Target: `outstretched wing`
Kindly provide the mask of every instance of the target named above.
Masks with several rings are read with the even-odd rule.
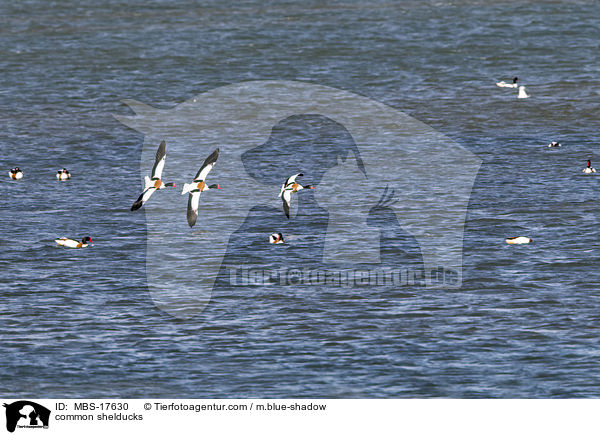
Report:
[[[154,188],[149,188],[145,190],[142,193],[134,203],[131,208],[131,211],[134,211],[138,209],[149,199],[156,189]]]
[[[281,188],[280,192],[278,196],[281,197],[285,189],[289,184],[293,184],[295,182],[296,178],[303,175],[302,173],[298,173],[289,177],[283,184]]]
[[[194,179],[195,182],[204,181],[216,162],[218,158],[219,154],[219,147],[213,153],[206,158],[202,166],[196,175]]]
[[[156,153],[155,163],[152,172],[152,179],[161,179],[162,173],[164,167],[166,155],[166,145],[164,139],[159,146]]]
[[[289,219],[290,209],[291,194],[292,194],[291,190],[284,190],[283,193],[282,197],[283,203],[283,208],[287,218]]]
[[[187,213],[187,220],[190,227],[192,227],[195,225],[198,215],[198,210],[200,194],[202,192],[195,192],[189,194],[188,200]]]

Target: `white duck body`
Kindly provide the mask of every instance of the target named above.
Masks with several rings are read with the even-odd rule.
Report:
[[[548,143],[548,147],[560,147],[562,146],[561,143],[553,141],[549,145]]]
[[[89,246],[88,241],[91,242],[91,238],[87,237],[80,241],[75,240],[64,237],[59,238],[54,241],[59,245],[71,248],[83,248]]]
[[[527,94],[525,90],[525,86],[519,86],[519,89],[518,98],[522,99],[524,98],[528,98],[530,97],[529,94]]]
[[[509,244],[525,244],[533,242],[532,238],[521,236],[517,237],[511,237],[506,239],[506,243]]]
[[[503,81],[495,83],[499,87],[513,88],[517,88],[518,86],[518,77],[516,77],[513,79],[513,83],[507,83]]]

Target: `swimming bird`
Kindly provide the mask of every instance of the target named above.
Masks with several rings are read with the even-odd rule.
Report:
[[[275,244],[282,244],[284,243],[284,239],[282,233],[272,233],[269,238],[270,243]]]
[[[278,196],[282,198],[283,202],[283,208],[287,218],[289,219],[289,214],[291,197],[292,193],[294,193],[303,189],[314,189],[314,186],[310,185],[303,186],[295,181],[297,177],[303,176],[302,172],[289,177],[283,184],[280,192]]]
[[[22,177],[23,179],[23,173],[17,166],[9,171],[9,177],[14,180],[20,180]]]
[[[499,87],[517,88],[518,84],[517,83],[519,79],[517,78],[519,77],[514,77],[513,79],[513,83],[505,83],[504,81],[498,82],[495,84]]]
[[[140,208],[144,203],[148,201],[152,194],[157,190],[161,190],[167,187],[176,187],[175,183],[163,183],[161,179],[162,174],[165,163],[166,153],[166,145],[164,139],[157,149],[154,166],[152,170],[151,179],[147,175],[145,178],[145,186],[143,191],[131,207],[131,211],[134,211]]]
[[[205,182],[207,176],[217,161],[219,154],[219,147],[215,151],[206,158],[202,166],[194,178],[192,183],[185,183],[181,194],[189,193],[187,211],[187,220],[190,227],[194,226],[196,222],[198,214],[199,199],[201,192],[212,189],[221,189],[220,184],[213,184],[209,186]]]
[[[518,98],[528,98],[531,96],[525,92],[525,86],[519,86]]]
[[[594,173],[596,172],[595,168],[591,167],[591,161],[589,160],[587,160],[587,167],[583,169],[583,172],[586,173]]]
[[[65,168],[62,169],[57,171],[57,172],[56,176],[59,181],[63,181],[68,180],[71,178],[71,175],[69,171]]]
[[[511,237],[506,239],[506,243],[509,244],[525,244],[533,242],[533,239],[532,239],[528,237],[521,236],[517,237]]]
[[[86,236],[80,241],[75,240],[64,237],[55,240],[56,243],[62,246],[68,247],[71,248],[84,248],[88,246],[88,242],[93,246],[92,238],[88,236]]]
[[[553,141],[549,144],[548,143],[548,147],[560,147],[562,146],[561,143]]]

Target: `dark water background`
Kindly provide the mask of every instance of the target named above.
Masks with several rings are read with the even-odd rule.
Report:
[[[6,396],[61,397],[498,397],[600,397],[600,305],[597,201],[600,179],[580,173],[588,158],[600,166],[600,84],[598,2],[361,2],[246,2],[224,5],[219,2],[115,1],[49,2],[34,0],[0,4],[0,167],[4,174],[0,179],[0,394]],[[154,307],[145,280],[145,214],[128,211],[139,192],[139,163],[144,136],[117,122],[112,115],[132,113],[120,100],[130,97],[164,109],[219,86],[257,79],[300,80],[347,90],[383,102],[434,127],[484,160],[473,189],[464,238],[464,284],[459,290],[308,286],[229,287],[221,281],[207,310],[191,320],[177,320]],[[64,235],[78,238],[90,234],[96,242],[93,248],[72,251],[57,248],[52,239]],[[518,101],[514,90],[496,88],[494,82],[518,75],[532,98]],[[504,237],[524,234],[536,240],[533,245],[507,246]],[[12,183],[5,174],[14,165],[24,169],[25,180]],[[56,183],[54,172],[64,166],[74,174],[70,182]],[[564,143],[560,150],[545,147],[552,139]],[[402,237],[389,221],[389,230],[401,246]],[[243,251],[232,251],[228,261],[236,261]]]

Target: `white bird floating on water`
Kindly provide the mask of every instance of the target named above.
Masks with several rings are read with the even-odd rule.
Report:
[[[270,243],[275,244],[281,244],[285,243],[284,240],[282,233],[272,233],[269,238]]]
[[[75,240],[64,237],[55,240],[55,241],[58,245],[67,247],[72,248],[84,248],[88,246],[90,243],[93,247],[93,243],[91,237],[87,236],[88,237],[85,237],[80,241]]]
[[[495,84],[499,87],[516,88],[517,88],[518,84],[517,83],[519,79],[517,78],[519,77],[514,77],[513,82],[514,83],[507,83],[503,81],[499,82],[498,82]]]
[[[16,168],[11,169],[8,174],[11,179],[14,180],[19,180],[23,178],[23,173],[18,167],[14,167]]]
[[[562,146],[561,143],[554,141],[552,141],[549,145],[548,143],[548,147],[560,147]]]
[[[517,237],[512,237],[508,238],[505,240],[507,244],[525,244],[533,242],[533,239],[532,239],[528,237],[521,236]]]
[[[589,160],[587,160],[587,167],[583,169],[583,172],[587,174],[591,173],[595,173],[596,172],[595,168],[591,167],[591,161]]]
[[[525,92],[525,86],[519,86],[519,89],[518,98],[528,98],[531,96]]]
[[[62,168],[61,170],[58,170],[56,176],[57,180],[61,181],[65,181],[70,179],[71,178],[71,174],[70,173],[66,168]]]

